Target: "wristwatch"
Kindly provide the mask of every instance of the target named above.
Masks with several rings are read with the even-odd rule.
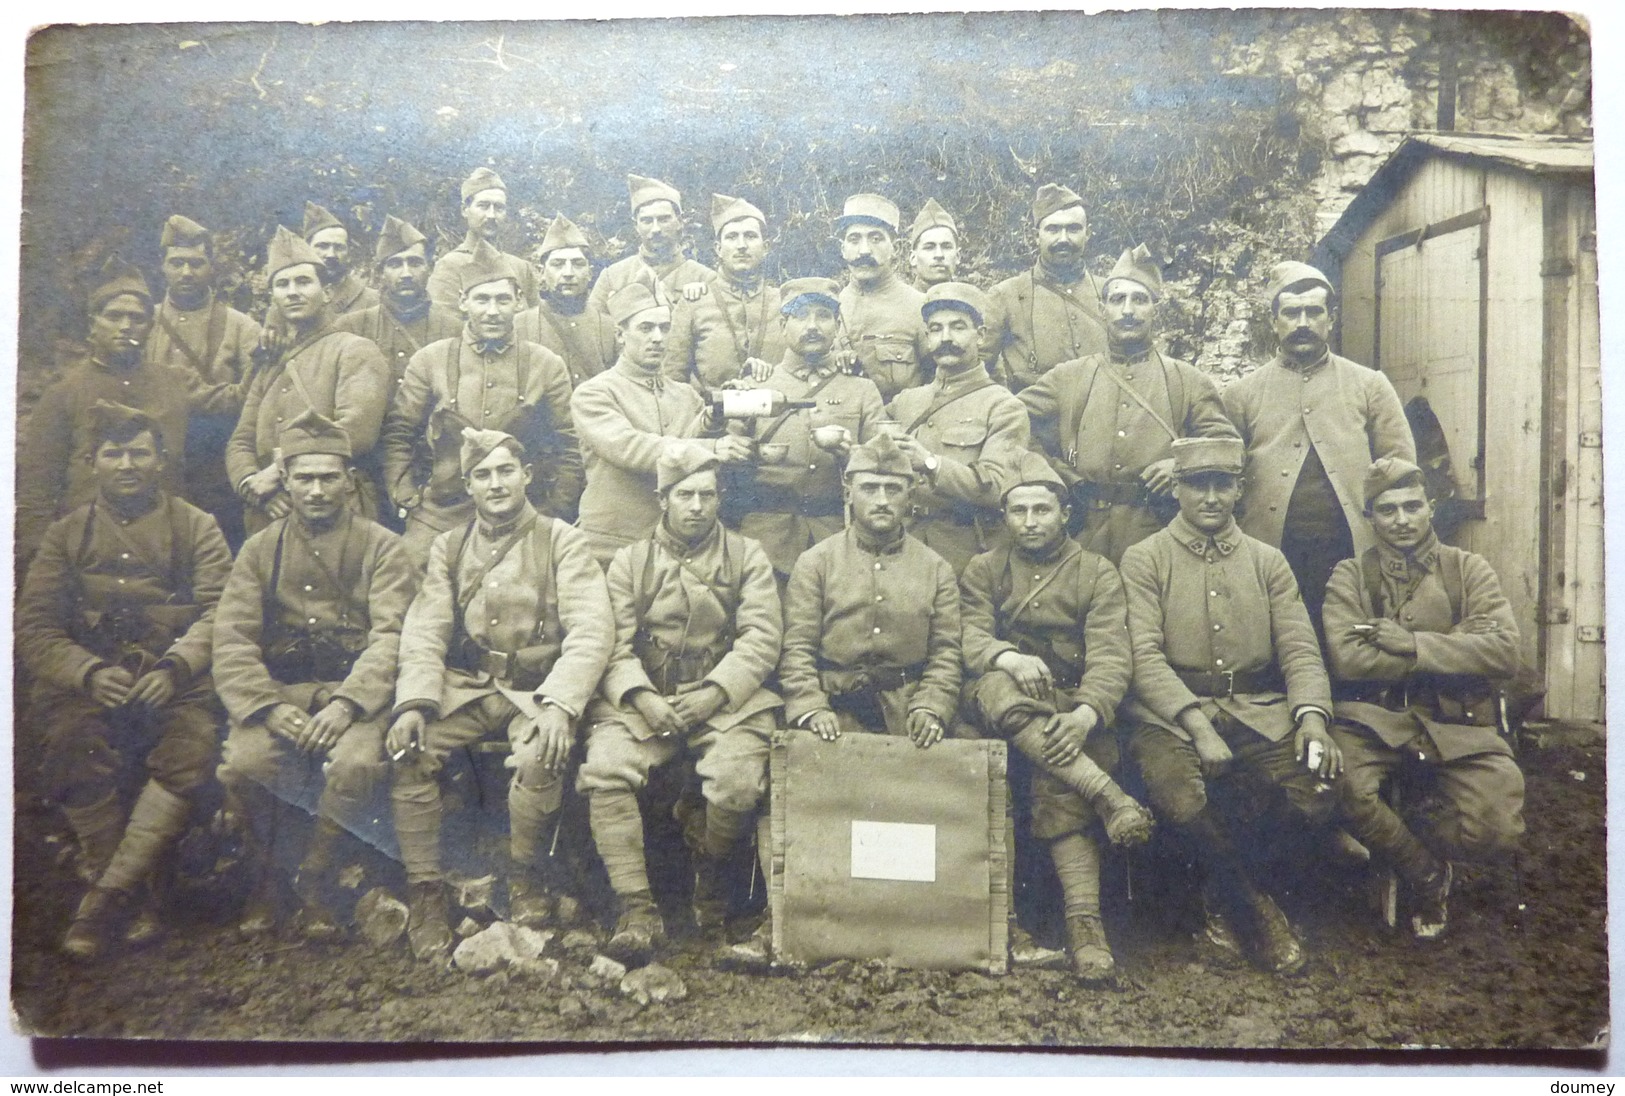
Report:
[[[928,453],[923,462],[927,475],[933,475],[938,471],[941,462],[939,457],[933,453]]]

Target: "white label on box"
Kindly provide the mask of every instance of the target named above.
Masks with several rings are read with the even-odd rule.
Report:
[[[859,878],[928,882],[936,882],[936,827],[932,825],[854,820],[851,824],[851,877]]]

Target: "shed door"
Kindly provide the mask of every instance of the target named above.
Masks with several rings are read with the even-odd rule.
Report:
[[[1443,428],[1455,470],[1458,493],[1472,515],[1483,517],[1483,474],[1485,455],[1485,303],[1484,269],[1488,212],[1485,208],[1380,242],[1376,250],[1376,364],[1394,385],[1403,403],[1419,395],[1427,399]]]

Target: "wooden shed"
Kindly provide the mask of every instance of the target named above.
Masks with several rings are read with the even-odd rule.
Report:
[[[1526,662],[1545,678],[1547,718],[1597,722],[1604,718],[1604,596],[1602,417],[1593,148],[1589,140],[1518,135],[1427,133],[1407,137],[1315,249],[1317,260],[1340,290],[1341,308],[1336,339],[1342,355],[1383,370],[1406,402],[1425,396],[1448,439],[1463,520],[1447,540],[1484,555],[1497,570],[1518,620]]]

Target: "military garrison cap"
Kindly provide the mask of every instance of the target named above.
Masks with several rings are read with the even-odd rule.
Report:
[[[845,472],[845,477],[849,478],[858,473],[868,473],[913,479],[913,462],[898,448],[890,433],[879,433],[867,442],[852,449]]]
[[[375,262],[380,265],[387,259],[419,243],[425,244],[425,258],[428,258],[430,250],[426,236],[410,224],[392,215],[388,215],[375,247]]]
[[[517,289],[517,278],[502,254],[482,238],[476,244],[471,253],[470,261],[458,271],[460,293],[465,293],[479,285],[502,280],[513,282]]]
[[[1050,216],[1062,210],[1076,206],[1083,207],[1083,198],[1066,186],[1053,183],[1048,183],[1038,188],[1032,207],[1033,219],[1035,226],[1039,225]]]
[[[482,166],[475,169],[460,185],[460,194],[462,202],[466,204],[470,199],[482,191],[494,189],[507,192],[506,186],[502,179],[489,167]]]
[[[507,448],[520,462],[524,462],[526,454],[523,444],[511,435],[501,431],[466,427],[461,430],[460,466],[461,472],[465,477],[500,448]]]
[[[150,313],[153,306],[153,298],[149,285],[139,270],[114,253],[107,260],[97,274],[88,297],[89,310],[94,313],[115,297],[126,294],[136,295],[145,302]]]
[[[1032,485],[1042,485],[1054,488],[1064,500],[1068,498],[1068,489],[1065,482],[1046,458],[1040,454],[1027,449],[1009,449],[998,455],[995,461],[1001,500],[1017,487]]]
[[[835,232],[837,236],[843,235],[854,224],[867,224],[885,228],[895,236],[899,231],[900,211],[896,204],[883,196],[871,193],[859,193],[846,199],[841,216],[836,219]]]
[[[320,271],[325,267],[322,256],[305,240],[279,225],[267,249],[266,276],[271,279],[281,270],[297,265],[312,264]]]
[[[308,241],[320,231],[331,228],[344,228],[343,224],[327,209],[312,202],[306,201],[301,235]]]
[[[1161,300],[1164,294],[1164,287],[1160,267],[1143,243],[1124,251],[1100,285],[1103,297],[1107,287],[1113,280],[1120,279],[1130,280],[1146,288],[1155,300]]]
[[[747,218],[755,218],[765,229],[766,217],[758,207],[746,200],[720,194],[713,194],[711,218],[714,233],[720,235],[725,226],[735,221]]]
[[[1245,464],[1245,445],[1239,438],[1212,437],[1174,439],[1170,447],[1174,462],[1174,475],[1180,478],[1205,473],[1217,472],[1241,475]]]
[[[989,299],[985,292],[970,283],[952,281],[934,284],[926,293],[921,308],[922,318],[927,318],[939,310],[954,309],[969,313],[978,326],[984,326],[986,316],[990,313],[991,307]]]
[[[1363,481],[1363,497],[1364,507],[1368,512],[1375,500],[1383,493],[1401,485],[1423,484],[1423,471],[1415,464],[1397,457],[1385,456],[1376,460],[1370,467]]]
[[[622,325],[640,313],[657,307],[668,307],[668,302],[657,295],[648,284],[642,281],[633,281],[610,296],[607,303],[608,314],[616,324]]]
[[[669,201],[680,215],[682,210],[680,193],[677,189],[662,181],[630,173],[627,178],[631,209],[634,215],[643,206],[655,201]]]
[[[163,441],[161,428],[155,419],[144,411],[113,401],[98,398],[91,409],[89,441],[92,454],[106,441],[123,443],[131,440],[143,431],[150,431],[161,450]]]
[[[184,216],[177,214],[168,218],[162,230],[160,242],[160,248],[165,249],[175,246],[184,247],[209,246],[209,232],[206,228]]]
[[[839,285],[832,279],[806,276],[783,283],[780,288],[781,304],[780,313],[791,314],[811,304],[821,304],[839,312]]]
[[[957,242],[958,228],[952,216],[933,198],[929,198],[909,228],[909,237],[911,245],[916,243],[923,233],[934,228],[944,227],[953,232]]]
[[[560,212],[548,226],[540,247],[539,256],[545,260],[546,256],[553,251],[566,248],[580,248],[584,254],[590,255],[590,246],[588,240],[578,227]]]
[[[316,454],[338,455],[348,461],[353,455],[350,437],[343,427],[312,409],[308,410],[293,420],[282,433],[278,445],[284,463],[299,455]]]
[[[657,491],[663,495],[672,487],[688,477],[699,472],[719,467],[721,463],[712,448],[690,439],[673,439],[665,444],[657,459]]]
[[[1325,274],[1318,269],[1306,263],[1295,261],[1286,261],[1276,265],[1272,270],[1269,283],[1266,289],[1267,300],[1272,311],[1279,296],[1293,286],[1305,283],[1311,283],[1324,287],[1328,292],[1328,300],[1336,291]]]

